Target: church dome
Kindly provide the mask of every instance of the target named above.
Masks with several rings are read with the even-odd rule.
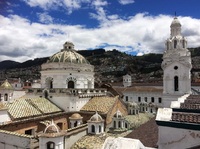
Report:
[[[71,115],[72,116],[68,118],[72,119],[82,119],[83,118],[79,113],[75,113]]]
[[[52,56],[50,58],[48,62],[49,63],[66,63],[81,64],[89,64],[89,62],[81,55],[76,52],[74,48],[74,44],[71,42],[65,42],[63,46],[63,49],[59,52],[56,53]]]
[[[44,133],[59,133],[61,131],[58,125],[56,125],[53,121],[52,119],[51,125],[50,123],[46,128],[45,127]]]
[[[179,26],[180,28],[181,24],[177,17],[175,17],[171,24],[171,28],[173,26]]]
[[[117,110],[114,116],[114,117],[119,118],[121,118],[123,116],[121,112],[118,110]]]
[[[99,122],[103,121],[102,117],[96,112],[90,119],[89,121],[92,122]]]

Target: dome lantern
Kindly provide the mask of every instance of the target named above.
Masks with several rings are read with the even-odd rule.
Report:
[[[74,48],[74,44],[71,42],[68,41],[63,44],[63,49],[60,51],[69,50],[76,50]]]

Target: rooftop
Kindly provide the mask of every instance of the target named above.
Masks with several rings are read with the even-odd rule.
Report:
[[[138,139],[145,145],[143,146],[152,147],[156,148],[157,147],[158,135],[158,127],[155,121],[155,118],[152,118],[151,120],[137,128],[137,129],[132,131],[131,133],[126,136],[127,138]]]
[[[106,97],[95,97],[90,100],[81,108],[81,111],[95,111],[100,112],[104,114],[108,113],[109,111],[117,100],[118,100],[118,96],[112,97],[108,97],[104,96]]]
[[[12,103],[7,103],[4,105],[8,108],[8,112],[11,116],[11,119],[17,119],[24,118],[41,115],[48,114],[52,113],[61,112],[62,110],[48,100],[44,98],[28,98],[25,97],[14,100]]]

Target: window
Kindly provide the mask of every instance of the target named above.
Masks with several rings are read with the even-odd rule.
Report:
[[[154,103],[154,97],[151,97],[151,102]]]
[[[158,99],[159,104],[160,103],[162,103],[162,98],[160,96]]]
[[[69,81],[68,84],[68,88],[74,88],[74,82],[73,81]]]
[[[178,76],[175,76],[174,79],[174,91],[179,91],[179,85]]]
[[[4,100],[7,101],[8,101],[8,96],[7,92],[4,96]]]
[[[101,125],[99,125],[99,133],[101,133]]]
[[[114,121],[114,128],[116,128],[116,121]]]
[[[174,66],[174,69],[177,70],[178,68],[178,66]]]
[[[176,50],[177,46],[177,40],[174,40],[174,47]]]
[[[95,133],[95,126],[93,125],[92,124],[91,129],[92,133]]]
[[[118,122],[118,127],[121,128],[121,121]]]
[[[25,130],[25,134],[30,135],[34,135],[34,129],[27,129],[29,130]]]
[[[145,102],[147,102],[147,97],[144,98]]]
[[[185,42],[186,41],[182,40],[182,45],[184,49],[185,47]]]
[[[126,101],[128,101],[128,96],[126,96]]]
[[[138,97],[138,102],[141,102],[141,97]]]
[[[53,142],[47,142],[47,149],[55,149],[55,143]]]

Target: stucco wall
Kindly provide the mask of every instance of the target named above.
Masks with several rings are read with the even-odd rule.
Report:
[[[30,145],[31,139],[24,137],[13,135],[0,132],[0,149],[21,149],[30,148]]]
[[[79,139],[87,134],[87,129],[85,129],[77,133],[71,134],[73,135],[67,136],[65,138],[65,149],[70,149],[73,144],[79,140]]]
[[[193,147],[199,145],[200,145],[200,131],[195,130],[183,129],[169,127],[159,126],[159,130],[158,143],[159,149],[181,149]]]

